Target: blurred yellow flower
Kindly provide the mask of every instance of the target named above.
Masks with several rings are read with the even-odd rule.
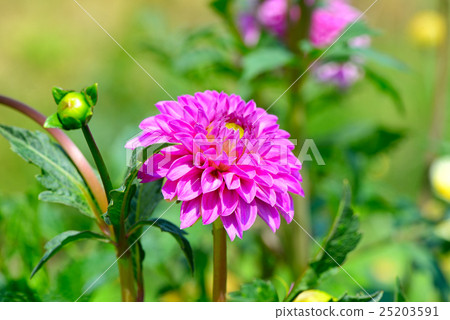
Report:
[[[430,168],[430,182],[433,189],[437,196],[450,203],[450,158],[448,155],[447,157],[443,157],[435,160],[432,164]]]
[[[307,290],[302,292],[295,298],[294,302],[328,302],[331,300],[336,300],[332,296],[325,292],[318,290]]]
[[[414,42],[421,46],[428,47],[435,47],[441,44],[445,38],[447,33],[445,19],[440,13],[432,11],[424,11],[415,15],[411,21],[409,28],[410,34]]]

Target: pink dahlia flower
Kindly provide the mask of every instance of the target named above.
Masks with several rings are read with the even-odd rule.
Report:
[[[313,12],[310,35],[310,40],[314,46],[322,48],[331,45],[345,30],[345,29],[360,16],[361,12],[352,6],[345,0],[329,0],[325,6],[318,8]]]
[[[146,161],[138,174],[143,183],[163,178],[167,179],[162,189],[164,199],[182,201],[180,218],[182,229],[189,227],[201,218],[204,225],[210,224],[217,219],[221,220],[231,240],[237,236],[242,239],[243,232],[251,227],[258,215],[274,232],[280,227],[280,215],[290,224],[294,214],[291,193],[303,195],[300,172],[301,164],[292,152],[294,145],[288,140],[289,134],[279,128],[276,117],[257,107],[253,101],[245,102],[241,97],[213,91],[207,91],[194,96],[186,95],[179,97],[177,101],[165,101],[155,104],[161,114],[143,120],[140,126],[142,133],[127,143],[126,147],[132,149],[164,142],[177,144],[166,148]]]

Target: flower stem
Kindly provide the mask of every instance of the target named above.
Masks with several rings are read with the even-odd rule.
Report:
[[[117,251],[118,261],[119,275],[121,288],[122,300],[124,302],[137,302],[137,295],[135,285],[135,279],[133,265],[133,258],[130,250],[127,250],[127,247],[119,246]]]
[[[435,90],[433,100],[432,118],[431,120],[429,136],[430,142],[430,146],[426,158],[426,164],[429,166],[436,154],[443,135],[446,121],[446,106],[448,91],[447,87],[448,81],[448,72],[450,48],[450,39],[448,35],[438,49],[436,67]],[[449,4],[448,0],[440,0],[440,10],[445,20],[447,33],[450,29],[450,19]]]
[[[448,95],[448,76],[450,45],[450,39],[447,35],[444,40],[440,45],[437,51],[436,72],[435,76],[434,93],[432,105],[432,113],[430,121],[429,134],[428,138],[429,142],[428,148],[425,154],[424,161],[424,171],[422,177],[422,189],[420,193],[419,202],[420,206],[425,206],[429,200],[429,199],[433,197],[430,184],[429,183],[428,172],[433,161],[439,153],[439,148],[443,137],[446,121],[446,110]],[[445,20],[447,33],[450,29],[450,15],[449,0],[440,0],[439,8]]]
[[[110,197],[110,191],[113,189],[110,177],[107,168],[100,152],[95,141],[91,132],[88,125],[82,127],[83,134],[86,140],[95,162],[100,174],[100,175],[107,197],[109,203]]]
[[[136,274],[137,292],[137,296],[136,301],[140,302],[144,302],[145,290],[144,285],[143,270],[141,252],[141,244],[139,240],[136,244],[137,247],[134,256],[136,267]]]
[[[227,263],[226,232],[224,228],[220,219],[217,219],[213,224],[213,291],[213,302],[225,302],[227,289],[226,290],[227,280]]]
[[[289,107],[287,125],[288,130],[291,134],[291,138],[297,140],[297,145],[295,149],[295,154],[299,154],[303,143],[306,137],[306,106],[301,91],[307,77],[304,73],[310,66],[311,58],[303,54],[298,43],[302,40],[309,40],[309,35],[313,10],[313,6],[308,5],[303,0],[299,2],[302,18],[296,21],[289,20],[287,43],[291,51],[297,56],[298,61],[302,61],[302,66],[293,66],[287,70],[289,79],[289,83],[293,83],[290,89],[288,101]],[[310,245],[310,240],[306,232],[305,232],[294,223],[285,228],[282,239],[285,248],[288,253],[287,260],[292,269],[301,272],[305,270],[308,264]],[[293,195],[294,208],[295,214],[294,219],[308,232],[310,232],[310,205],[308,197],[310,193],[308,183],[309,179],[308,174],[308,168],[303,164],[301,174],[303,178],[302,187],[306,195],[305,199],[298,195]],[[296,2],[291,0],[289,6],[296,5]]]

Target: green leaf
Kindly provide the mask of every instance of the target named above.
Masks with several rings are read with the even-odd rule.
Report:
[[[377,51],[370,48],[359,48],[355,47],[357,48],[353,48],[354,53],[370,60],[380,65],[395,69],[402,71],[408,71],[409,69],[406,64],[386,54]]]
[[[366,66],[365,65],[365,70],[366,78],[372,82],[374,86],[387,95],[391,98],[398,110],[401,114],[405,114],[406,110],[403,100],[400,95],[396,88],[390,83],[390,81],[380,74]]]
[[[361,238],[359,231],[359,219],[355,216],[351,206],[351,193],[350,186],[345,181],[343,195],[338,212],[330,232],[322,245],[316,257],[310,262],[307,270],[304,275],[297,282],[286,300],[291,301],[298,295],[299,292],[316,288],[320,280],[327,272],[339,267],[343,264],[348,254],[355,249]]]
[[[31,279],[49,259],[61,249],[66,245],[72,242],[83,239],[95,239],[107,241],[107,238],[99,234],[89,231],[75,231],[71,230],[62,233],[58,235],[46,243],[45,247],[46,251],[45,251],[44,255],[39,262],[35,267],[32,272],[30,277]]]
[[[213,48],[197,48],[192,50],[184,52],[174,63],[174,68],[178,71],[182,73],[187,73],[196,71],[200,72],[204,69],[226,64],[227,62],[225,56],[219,51]]]
[[[57,113],[55,113],[53,114],[47,118],[43,126],[45,128],[56,128],[63,129],[63,125],[60,121],[58,116]]]
[[[52,94],[57,106],[64,97],[67,93],[73,92],[73,90],[65,90],[59,87],[53,87],[52,90]]]
[[[346,294],[345,294],[336,302],[379,302],[381,299],[383,295],[383,291],[378,291],[370,295],[364,294],[354,296],[350,296]]]
[[[299,43],[298,45],[300,50],[304,53],[308,55],[315,56],[320,56],[320,55],[322,52],[323,51],[314,47],[310,40],[306,39],[302,39]]]
[[[294,61],[294,55],[285,49],[277,47],[271,48],[264,48],[258,49],[246,55],[243,59],[243,79],[250,80],[266,72],[273,71],[279,68],[287,65]]]
[[[266,281],[258,279],[250,283],[244,284],[241,287],[239,291],[229,293],[231,303],[232,302],[279,302],[278,296],[276,290],[274,286],[270,281]]]
[[[84,89],[83,92],[85,96],[86,99],[92,108],[94,106],[97,104],[98,96],[98,83],[96,83]]]
[[[40,302],[42,301],[35,290],[29,286],[28,281],[22,278],[18,280],[8,279],[2,279],[2,283],[0,286],[0,302]]]
[[[109,223],[115,227],[119,227],[121,221],[125,220],[129,212],[130,203],[136,191],[136,184],[134,183],[136,176],[131,175],[127,175],[123,185],[116,189],[110,191],[110,202],[108,206],[107,212],[104,216],[105,222]]]
[[[329,132],[322,137],[316,137],[316,143],[320,150],[332,147],[341,150],[345,150],[349,149],[356,153],[360,154],[373,155],[381,152],[385,152],[396,145],[405,135],[405,130],[388,128],[383,126],[379,126],[369,122],[360,121],[360,122],[344,126],[335,131]]]
[[[371,28],[363,21],[359,21],[348,27],[343,31],[345,32],[340,38],[337,43],[347,44],[350,40],[354,39],[354,38],[366,35],[374,36],[378,34],[379,34],[379,32]]]
[[[185,237],[187,233],[174,224],[169,221],[163,219],[157,218],[153,218],[146,220],[140,220],[130,228],[130,232],[129,235],[131,235],[141,227],[145,225],[149,225],[151,227],[157,227],[163,232],[167,232],[171,234],[175,238],[179,244],[187,260],[192,272],[194,272],[194,265],[193,252],[189,242]]]
[[[387,150],[396,144],[400,140],[404,137],[404,132],[396,131],[381,127],[379,127],[370,134],[351,144],[350,147],[355,152],[359,153],[363,153],[370,156],[383,152]]]
[[[129,217],[131,201],[137,191],[136,178],[139,170],[145,160],[162,149],[171,145],[172,144],[163,144],[153,145],[146,148],[138,148],[133,151],[129,168],[124,181],[120,187],[111,191],[110,196],[111,200],[108,207],[107,213],[103,216],[106,222],[110,222],[115,227],[119,227],[120,221],[124,221]]]
[[[397,302],[407,302],[407,300],[405,296],[403,287],[401,282],[399,278],[397,277],[396,281],[395,294],[394,301]]]
[[[335,222],[323,246],[322,246],[324,250],[320,250],[317,258],[310,265],[317,275],[321,275],[331,269],[343,264],[348,253],[354,250],[361,239],[361,235],[358,230],[359,228],[359,219],[355,216],[351,206],[351,192],[349,184],[344,182],[344,191],[343,195]]]
[[[28,130],[4,125],[0,125],[0,133],[10,142],[12,150],[22,157],[26,161],[32,163],[42,169],[41,174],[36,177],[39,182],[48,190],[39,194],[39,199],[43,201],[60,203],[77,208],[81,213],[94,218],[93,210],[99,210],[87,186],[74,165],[59,145],[51,141],[45,134],[38,132],[32,132]]]
[[[140,183],[131,201],[129,215],[127,221],[128,226],[132,225],[136,223],[136,221],[145,220],[149,219],[152,215],[155,209],[159,203],[163,198],[161,191],[163,180],[164,179],[160,179],[149,183]]]

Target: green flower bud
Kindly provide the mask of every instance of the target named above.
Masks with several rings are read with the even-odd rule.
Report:
[[[97,101],[97,84],[95,84],[82,90],[82,92],[68,91],[57,87],[53,88],[52,93],[56,103],[58,105],[56,113],[48,117],[44,125],[45,128],[60,128],[66,130],[72,130],[81,128],[86,125],[87,125],[93,114],[93,108]]]
[[[71,92],[65,95],[58,105],[57,112],[58,117],[64,129],[69,130],[78,129],[87,124],[92,116],[93,112],[91,107],[86,100],[84,95],[80,93],[76,92]]]

